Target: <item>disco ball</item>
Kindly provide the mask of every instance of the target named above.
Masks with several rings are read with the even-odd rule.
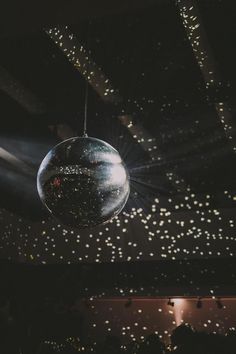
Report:
[[[37,179],[37,187],[40,198],[50,212],[64,224],[80,228],[91,227],[108,222],[122,210],[125,205],[128,198],[130,189],[129,184],[129,174],[118,152],[109,144],[99,139],[88,137],[75,137],[64,141],[55,146],[46,156],[42,162],[39,169]]]

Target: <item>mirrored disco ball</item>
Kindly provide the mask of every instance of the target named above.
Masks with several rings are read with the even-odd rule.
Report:
[[[46,156],[42,162],[39,169],[37,179],[37,187],[39,195],[42,201],[52,214],[64,224],[80,228],[91,227],[107,222],[120,213],[125,205],[128,198],[130,189],[129,184],[129,174],[118,152],[109,144],[99,139],[88,137],[76,137],[64,141],[54,147]]]

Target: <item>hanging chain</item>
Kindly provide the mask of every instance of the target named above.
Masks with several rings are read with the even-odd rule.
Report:
[[[86,80],[85,86],[85,98],[84,115],[83,133],[83,137],[88,137],[87,130],[87,121],[88,103],[88,94],[89,84],[88,79],[84,79]],[[91,23],[89,20],[88,24],[87,35],[87,50],[89,50],[90,31],[91,29]],[[88,69],[89,71],[89,66]],[[89,62],[88,63],[89,65]]]
[[[88,81],[86,81],[85,94],[85,101],[84,112],[84,116],[83,133],[83,137],[88,137],[87,132],[87,119],[88,103]]]

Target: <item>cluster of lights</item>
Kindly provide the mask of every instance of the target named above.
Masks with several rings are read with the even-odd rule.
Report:
[[[165,299],[126,299],[108,299],[92,300],[93,307],[88,308],[78,303],[78,308],[86,317],[86,331],[94,341],[87,346],[77,338],[71,337],[66,339],[66,342],[78,351],[94,351],[98,343],[108,335],[114,335],[121,338],[121,344],[123,349],[127,348],[128,343],[133,342],[139,345],[149,334],[154,333],[163,341],[168,345],[172,331],[179,325],[183,323],[190,324],[199,331],[207,329],[210,332],[224,334],[228,332],[228,330],[235,331],[234,321],[235,307],[235,299],[224,299],[225,306],[224,307],[220,299],[202,299],[204,303],[204,311],[197,311],[200,307],[196,305],[201,299],[176,298],[169,299],[167,303]],[[50,342],[50,345],[56,346],[56,342]],[[216,311],[215,304],[215,300],[219,311]],[[129,306],[126,305],[128,301]]]
[[[175,194],[170,196],[157,195],[153,194],[148,212],[141,200],[139,191],[132,192],[133,202],[132,207],[106,225],[96,229],[82,231],[68,228],[51,219],[38,222],[32,222],[3,210],[0,215],[2,224],[2,247],[0,251],[5,258],[35,263],[47,263],[108,262],[165,259],[169,260],[198,258],[235,257],[236,253],[234,228],[235,220],[233,209],[236,198],[232,192],[225,190],[222,197],[222,201],[230,201],[229,208],[220,209],[214,199],[215,195],[210,194],[197,195],[184,180],[170,167],[165,176]],[[82,45],[71,31],[67,26],[45,30],[70,61],[80,72],[104,100],[117,101],[118,93],[113,88],[110,81],[92,59],[89,51]],[[217,83],[218,87],[222,83],[216,78],[216,72],[209,65],[209,54],[204,48],[201,36],[201,23],[196,15],[194,5],[187,6],[179,0],[180,13],[199,65],[204,73],[206,89]],[[129,115],[119,116],[120,121],[127,129],[135,140],[150,156],[150,163],[144,166],[147,171],[152,169],[155,164],[161,167],[166,164],[166,158],[159,147],[160,142],[149,133]],[[228,108],[224,102],[218,102],[216,108],[228,137],[231,141],[232,125],[229,121]],[[185,128],[178,127],[176,131],[167,131],[165,143],[177,135],[183,137],[194,134],[196,128],[192,126]],[[144,103],[153,105],[155,101],[144,96],[141,103],[134,101],[139,111],[143,111]],[[160,109],[162,113],[172,105],[165,96]],[[201,136],[193,147],[195,151],[206,142]],[[208,141],[213,142],[220,140],[222,136],[212,134]],[[195,119],[195,126],[199,125],[199,120]],[[135,168],[131,176],[135,178]],[[174,151],[172,158],[177,158]],[[143,165],[136,169],[141,170]]]
[[[207,39],[196,3],[194,1],[190,1],[186,6],[186,2],[182,0],[176,0],[180,10],[180,14],[189,40],[191,44],[195,57],[204,77],[206,88],[207,90],[213,87],[216,93],[216,94],[223,85],[216,68],[215,61],[210,48],[208,44]],[[219,118],[223,126],[225,134],[229,140],[231,146],[234,152],[236,152],[236,147],[233,141],[233,119],[232,114],[230,108],[227,103],[221,102],[215,103],[215,108]],[[230,86],[230,83],[227,83],[227,86]]]
[[[44,264],[49,263],[108,262],[167,259],[168,260],[202,258],[236,257],[235,219],[234,210],[217,208],[212,193],[197,195],[187,183],[170,168],[165,176],[176,194],[172,196],[153,195],[148,212],[140,200],[140,193],[133,193],[134,205],[108,224],[92,230],[81,231],[65,227],[52,219],[39,222],[30,222],[4,210],[0,211],[0,217],[2,225],[1,248],[2,257],[19,261]],[[186,321],[184,311],[178,299],[165,299],[165,304],[154,308],[155,319],[162,315],[170,321],[165,328],[158,328],[150,324],[151,313],[141,306],[136,306],[133,298],[124,299],[118,316],[113,305],[100,307],[92,298],[86,303],[91,315],[88,329],[97,333],[102,327],[104,335],[117,333],[127,341],[142,341],[151,332],[159,335],[161,339],[168,341],[172,330],[175,326]],[[68,59],[105,101],[116,102],[119,94],[113,88],[109,80],[91,58],[90,54],[67,27],[48,29],[46,32],[64,53]],[[182,6],[183,0],[178,0],[181,16],[198,63],[204,75],[206,90],[215,85],[217,87],[222,85],[209,61],[209,51],[205,50],[201,35],[201,23],[196,15],[194,6]],[[118,118],[135,140],[150,156],[150,163],[144,168],[149,170],[156,164],[160,166],[164,165],[166,159],[160,151],[157,139],[150,135],[138,122],[134,122],[132,116],[125,115]],[[214,290],[210,290],[215,304],[209,310],[209,318],[200,319],[196,324],[200,328],[206,328],[214,333],[227,331],[225,324],[229,318],[233,324],[230,328],[235,331],[233,311],[214,295]],[[233,129],[229,107],[223,102],[217,102],[215,107],[227,137],[231,142]],[[90,351],[74,338],[67,338],[66,342],[79,352]],[[236,200],[235,195],[226,189],[221,197],[226,203],[231,201],[230,208]],[[59,352],[65,348],[65,344],[59,344],[53,341],[45,341],[45,344],[52,346],[54,350]],[[195,133],[194,127],[182,129],[177,127],[177,133],[182,136]],[[144,103],[152,105],[154,100],[143,97],[143,103],[134,102],[139,111],[143,111]],[[200,297],[194,300],[194,308],[199,309],[205,307],[204,298]],[[119,318],[123,309],[134,317],[127,323]],[[118,287],[113,290],[123,297],[127,295],[127,289]],[[162,113],[172,105],[167,98],[160,108]],[[202,138],[194,145],[195,151],[206,143]],[[212,144],[223,136],[212,134],[209,140]],[[176,133],[169,131],[165,140],[171,140]],[[190,318],[186,318],[191,324],[195,317],[188,311]],[[136,293],[136,289],[129,289],[130,296]],[[106,293],[102,293],[98,298],[103,297]],[[95,351],[91,345],[90,352]],[[194,124],[200,125],[197,119]],[[215,309],[222,310],[220,314]],[[132,174],[135,178],[135,169]]]
[[[1,238],[4,252],[3,257],[7,255],[8,259],[18,259],[22,261],[45,264],[53,262],[72,263],[77,262],[130,261],[154,259],[180,259],[226,257],[234,257],[236,237],[234,233],[235,217],[231,212],[212,207],[212,195],[197,196],[191,192],[174,198],[159,198],[155,198],[151,204],[151,211],[147,213],[142,205],[124,212],[119,216],[114,218],[110,223],[92,230],[86,230],[82,231],[68,228],[52,220],[30,223],[23,218],[17,218],[14,214],[1,210],[3,233]],[[228,198],[229,194],[224,192],[222,197]],[[189,217],[184,217],[187,210]],[[233,197],[230,202],[234,203]],[[14,240],[11,239],[14,233]]]

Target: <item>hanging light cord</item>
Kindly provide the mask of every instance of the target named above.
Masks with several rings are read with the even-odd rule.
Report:
[[[85,96],[85,101],[84,112],[84,116],[83,133],[83,137],[88,137],[87,132],[87,119],[88,103],[88,83],[86,80]]]
[[[85,90],[85,99],[84,116],[83,133],[83,137],[88,137],[87,130],[87,120],[88,102],[88,93],[89,83],[87,78],[86,77]],[[89,47],[90,33],[91,27],[91,23],[89,20],[88,24],[87,33],[87,51]],[[88,68],[89,71],[89,66]],[[88,64],[89,65],[89,61]]]

